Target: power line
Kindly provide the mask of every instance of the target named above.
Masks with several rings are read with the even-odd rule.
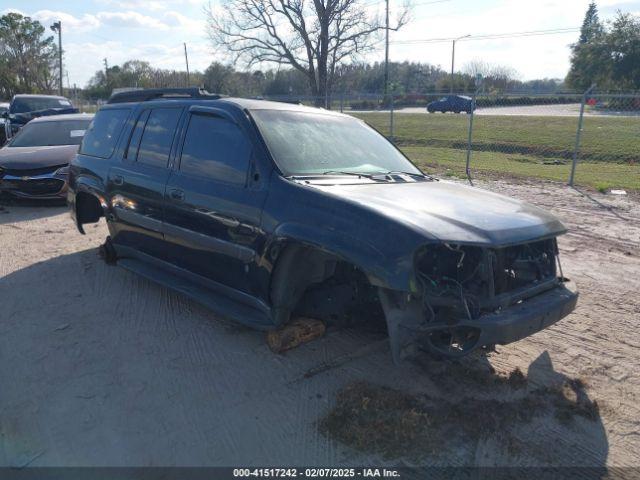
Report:
[[[489,34],[482,34],[472,35],[459,41],[489,40],[493,39],[512,38],[560,34],[572,33],[580,31],[580,27],[568,27],[566,28],[561,28],[542,30],[503,33]],[[451,42],[455,37],[442,37],[440,38],[436,38],[409,40],[404,40],[394,41],[390,43],[401,45],[406,45],[432,43],[438,43]]]

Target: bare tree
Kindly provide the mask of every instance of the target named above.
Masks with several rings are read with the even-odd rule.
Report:
[[[210,5],[204,8],[208,23],[208,35],[215,46],[222,47],[233,55],[235,61],[243,62],[249,67],[264,62],[287,64],[304,74],[308,81],[311,94],[324,99],[330,94],[338,64],[348,59],[352,59],[371,50],[379,39],[379,33],[386,28],[378,17],[367,14],[365,1],[359,0],[224,0],[221,8],[216,11]],[[402,9],[393,28],[395,31],[407,22],[409,8],[407,3]]]
[[[518,78],[519,74],[516,70],[508,66],[491,64],[485,61],[476,59],[465,64],[463,68],[463,72],[474,78],[479,74],[483,77],[484,85],[489,88],[504,91],[508,88],[510,83]]]

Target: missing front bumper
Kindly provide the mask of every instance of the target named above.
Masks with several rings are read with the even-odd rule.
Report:
[[[573,311],[577,303],[578,294],[572,282],[562,282],[551,289],[510,306],[471,320],[462,320],[449,324],[425,322],[423,313],[420,303],[390,290],[380,289],[380,297],[387,321],[392,353],[395,363],[399,362],[418,346],[425,346],[431,351],[446,357],[460,357],[468,354],[478,348],[498,344],[507,344],[524,338],[552,325]]]

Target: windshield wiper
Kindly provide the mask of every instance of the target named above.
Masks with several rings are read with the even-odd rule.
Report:
[[[334,170],[331,170],[323,172],[323,175],[339,174],[342,175],[349,175],[367,178],[375,180],[374,175],[374,174],[343,171]]]

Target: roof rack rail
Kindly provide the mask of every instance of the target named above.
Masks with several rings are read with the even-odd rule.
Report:
[[[133,102],[141,102],[159,99],[169,99],[192,98],[207,99],[214,100],[222,97],[218,94],[213,94],[201,88],[194,87],[192,88],[171,88],[145,89],[125,91],[111,94],[107,104]]]

